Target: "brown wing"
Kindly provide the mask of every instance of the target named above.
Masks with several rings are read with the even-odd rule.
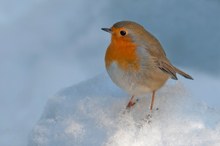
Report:
[[[189,79],[194,79],[191,76],[180,70],[172,65],[168,59],[167,60],[166,54],[161,45],[159,41],[150,33],[146,31],[147,34],[149,34],[145,36],[145,40],[148,40],[145,42],[147,42],[145,47],[148,52],[153,59],[156,64],[160,70],[161,69],[164,72],[170,75],[172,79],[178,80],[176,79],[178,79],[176,75],[177,73]]]
[[[186,73],[175,67],[167,60],[158,60],[157,62],[158,68],[165,72],[166,73],[168,73],[171,77],[172,79],[176,80],[178,79],[176,75],[177,73],[188,79],[189,79],[193,80],[193,78],[189,75]]]
[[[162,60],[158,60],[157,62],[158,68],[162,70],[164,72],[170,75],[172,79],[177,80],[178,79],[176,75],[176,72],[174,68],[169,62]]]
[[[153,59],[159,69],[160,69],[164,72],[170,75],[172,79],[178,80],[176,79],[178,79],[176,75],[175,68],[174,68],[166,57],[166,54],[159,42],[156,38],[152,37],[151,38],[151,42],[150,40],[151,45],[148,45],[151,47],[146,47],[146,49],[150,55]]]
[[[147,49],[154,61],[159,69],[166,73],[170,75],[172,79],[176,80],[178,79],[176,74],[178,73],[179,74],[188,79],[193,79],[192,77],[179,69],[173,66],[167,58],[165,53],[161,46],[155,46]]]

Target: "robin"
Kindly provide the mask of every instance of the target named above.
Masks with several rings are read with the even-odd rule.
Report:
[[[107,49],[105,56],[105,65],[108,73],[113,82],[132,96],[126,107],[127,108],[131,108],[135,104],[134,97],[137,96],[141,96],[149,92],[152,92],[152,95],[150,107],[150,111],[152,111],[154,102],[155,92],[162,87],[169,78],[177,80],[177,73],[188,79],[193,79],[192,77],[179,69],[172,65],[168,58],[160,43],[151,33],[144,29],[144,27],[139,24],[135,22],[129,21],[121,21],[116,23],[110,28],[103,28],[101,29],[111,34],[111,40],[110,44]]]

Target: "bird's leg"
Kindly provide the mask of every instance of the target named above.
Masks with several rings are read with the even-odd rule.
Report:
[[[142,120],[145,122],[149,124],[151,123],[152,115],[153,106],[154,102],[155,94],[156,91],[153,91],[152,94],[151,102],[150,107],[150,113],[146,115],[146,117]]]
[[[152,112],[154,101],[155,95],[155,91],[153,91],[152,95],[150,108],[150,112]]]
[[[128,109],[135,105],[136,103],[137,102],[133,102],[134,96],[132,96],[128,103],[126,107],[126,109]]]

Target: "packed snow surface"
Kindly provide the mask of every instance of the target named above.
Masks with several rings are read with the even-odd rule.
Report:
[[[104,74],[71,87],[65,89],[49,100],[42,116],[30,135],[28,145],[31,146],[86,146],[220,146],[220,112],[218,108],[211,107],[194,95],[191,92],[186,86],[188,84],[193,84],[194,81],[184,80],[184,82],[178,81],[176,82],[170,81],[162,88],[156,94],[154,110],[149,118],[150,93],[144,97],[138,97],[139,100],[133,109],[127,111],[125,107],[130,97],[120,89],[115,86],[106,74]]]

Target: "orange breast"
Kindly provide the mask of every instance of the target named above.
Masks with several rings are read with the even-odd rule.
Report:
[[[115,61],[119,66],[121,69],[126,70],[133,70],[137,71],[139,68],[139,59],[136,52],[136,46],[131,40],[129,37],[116,37],[112,36],[112,38],[111,43],[107,49],[105,58],[105,62],[107,69],[111,64],[111,63]]]

